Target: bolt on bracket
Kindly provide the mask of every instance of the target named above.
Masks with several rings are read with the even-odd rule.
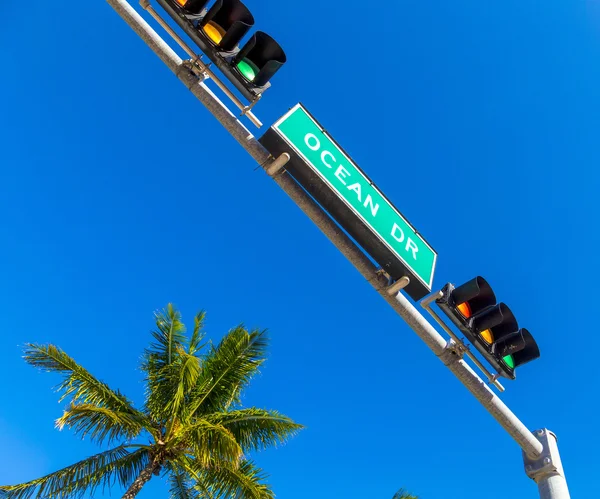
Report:
[[[524,451],[523,453],[524,465],[527,476],[537,482],[550,476],[557,475],[564,476],[564,472],[558,450],[556,434],[546,429],[541,429],[532,432],[536,439],[542,443],[543,447],[541,455],[536,458],[529,457]]]
[[[290,160],[290,154],[283,152],[279,157],[275,159],[267,166],[266,171],[267,174],[272,177],[279,173],[283,168]]]

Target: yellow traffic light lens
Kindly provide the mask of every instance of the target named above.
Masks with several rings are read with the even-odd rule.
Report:
[[[185,6],[188,0],[176,0],[179,5],[183,7]]]
[[[259,71],[258,67],[254,63],[248,59],[244,57],[237,65],[237,67],[240,72],[246,79],[250,81],[254,81]]]
[[[514,369],[515,366],[513,357],[511,356],[513,355],[508,355],[504,357],[503,358],[502,360],[512,369]]]
[[[493,334],[492,333],[490,329],[488,329],[479,333],[482,339],[488,344],[492,344],[494,340]]]
[[[219,45],[225,35],[226,31],[220,26],[213,21],[209,21],[204,27],[203,25],[203,30],[208,37],[215,45]]]
[[[462,315],[466,318],[469,318],[471,315],[471,309],[467,301],[458,305],[457,304],[457,308]]]

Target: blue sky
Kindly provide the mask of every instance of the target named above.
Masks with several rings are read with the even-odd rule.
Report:
[[[452,497],[480,499],[536,497],[536,485],[523,474],[520,449],[297,208],[104,2],[1,2],[3,78],[0,83],[0,199],[3,326],[1,335],[0,484],[24,481],[65,466],[95,451],[91,444],[52,427],[62,408],[51,389],[58,379],[35,371],[20,359],[24,342],[55,342],[101,378],[139,402],[143,393],[137,362],[149,338],[153,311],[174,301],[190,324],[197,309],[208,310],[207,332],[215,339],[237,323],[269,328],[272,338],[270,360],[244,399],[247,404],[279,409],[308,427],[286,446],[259,454],[256,459],[269,473],[277,496],[283,499],[314,497],[388,498],[402,485],[425,499]],[[510,0],[495,4],[463,0],[452,2],[387,2],[383,12],[356,1],[286,2],[247,0],[259,27],[282,43],[289,58],[255,112],[266,125],[301,100],[440,253],[435,286],[483,275],[539,342],[542,358],[520,369],[502,397],[531,430],[546,426],[557,433],[572,497],[599,497],[593,476],[598,402],[594,315],[596,303],[598,225],[600,92],[600,7],[594,2]],[[165,488],[154,479],[140,497],[165,497]]]

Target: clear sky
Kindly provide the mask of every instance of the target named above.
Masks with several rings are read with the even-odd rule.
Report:
[[[0,484],[24,481],[63,467],[95,451],[91,444],[52,427],[62,408],[51,388],[59,379],[35,371],[20,359],[24,342],[54,342],[96,374],[137,401],[142,400],[141,374],[135,369],[153,324],[152,312],[174,301],[190,324],[197,309],[208,309],[208,332],[214,339],[239,322],[271,329],[271,357],[244,402],[280,410],[308,427],[286,446],[257,455],[279,498],[389,498],[401,485],[424,498],[498,499],[536,497],[537,487],[523,473],[520,449],[352,267],[150,51],[104,1],[52,2],[0,2],[2,75],[0,82],[0,206],[3,327],[1,333]],[[502,397],[530,429],[548,427],[557,433],[572,497],[600,497],[594,464],[598,446],[597,355],[595,315],[597,280],[600,100],[600,7],[593,1],[476,0],[371,2],[247,0],[259,27],[280,40],[289,58],[255,112],[266,125],[301,100],[440,253],[435,286],[483,275],[540,343],[542,358],[520,369]],[[165,498],[165,488],[154,479],[140,497]]]

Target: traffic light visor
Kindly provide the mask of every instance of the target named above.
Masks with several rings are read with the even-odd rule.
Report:
[[[457,309],[465,319],[469,319],[472,315],[471,308],[468,302],[464,302],[456,306]],[[493,343],[494,339],[493,333],[489,329],[479,332],[481,338],[489,345]]]
[[[201,12],[201,11],[208,2],[208,0],[174,0],[178,5],[186,11],[192,14],[197,14]]]
[[[454,289],[451,294],[452,299],[456,307],[466,319],[478,313],[488,307],[496,304],[496,297],[487,281],[482,277],[479,276]],[[464,315],[466,311],[469,315]]]
[[[235,66],[243,77],[258,87],[264,86],[281,67],[286,61],[286,57],[282,48],[274,39],[264,32],[257,31],[244,46],[236,56],[234,60]],[[248,68],[252,68],[251,72]]]
[[[213,45],[226,52],[233,51],[242,38],[254,24],[254,19],[251,13],[245,5],[239,0],[217,0],[208,11],[205,17],[201,20],[199,25],[200,31]]]
[[[491,333],[491,342],[497,341],[512,333],[518,332],[518,324],[513,314],[508,306],[502,303],[495,306],[486,308],[481,313],[473,315],[473,327],[480,335],[489,330]]]
[[[519,351],[513,354],[515,368],[540,357],[540,351],[538,346],[536,342],[531,334],[527,329],[523,328],[520,332],[521,332],[523,337],[524,347]]]

